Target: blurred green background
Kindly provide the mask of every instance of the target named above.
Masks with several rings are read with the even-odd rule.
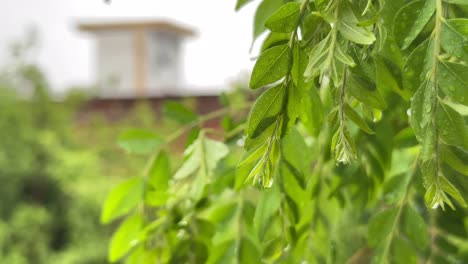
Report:
[[[106,263],[108,240],[111,236],[112,226],[104,226],[99,223],[100,210],[105,197],[111,188],[125,177],[129,177],[140,171],[146,157],[130,156],[117,147],[116,140],[120,132],[133,127],[167,130],[174,126],[168,121],[158,121],[148,105],[143,102],[139,103],[131,112],[117,121],[110,121],[98,112],[87,114],[86,121],[78,118],[79,109],[86,102],[87,96],[72,90],[61,99],[51,97],[46,77],[37,66],[25,63],[19,54],[14,61],[2,69],[0,76],[0,263]]]

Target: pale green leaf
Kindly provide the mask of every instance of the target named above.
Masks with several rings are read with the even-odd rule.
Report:
[[[108,223],[113,220],[128,213],[130,210],[134,209],[139,202],[143,200],[143,191],[144,185],[142,180],[138,177],[134,177],[125,181],[114,188],[107,197],[103,207],[102,213],[100,218],[102,223]]]
[[[446,61],[441,60],[439,64],[439,84],[445,94],[455,101],[468,106],[468,66],[463,64]]]
[[[155,148],[163,143],[162,139],[155,133],[151,131],[138,129],[132,129],[126,131],[119,136],[118,141],[118,145],[130,153],[145,154],[151,153]]]
[[[277,81],[284,77],[287,73],[291,55],[290,50],[288,45],[282,45],[273,47],[263,52],[258,59],[253,69],[250,81],[250,87],[253,89],[259,88]]]
[[[324,68],[326,68],[324,64],[325,64],[326,60],[329,50],[329,43],[330,38],[326,37],[320,42],[314,46],[309,55],[309,62],[306,69],[304,74],[307,79],[311,79],[317,75]]]
[[[139,215],[132,215],[124,221],[113,235],[111,239],[109,249],[108,258],[110,262],[115,262],[123,257],[133,248],[140,243],[139,238],[139,234],[142,229],[143,223],[143,218]]]
[[[265,23],[265,26],[269,29],[274,32],[278,32],[287,33],[294,31],[296,29],[300,16],[300,4],[295,2],[289,2],[284,5],[277,11],[273,15],[269,17]]]

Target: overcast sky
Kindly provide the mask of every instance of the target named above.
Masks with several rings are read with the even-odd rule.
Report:
[[[200,33],[197,38],[189,40],[186,46],[185,71],[186,83],[192,86],[205,87],[219,87],[252,67],[249,51],[251,41],[254,6],[251,4],[238,13],[234,12],[235,0],[113,0],[111,4],[105,4],[103,0],[12,0],[3,2],[0,11],[0,64],[5,61],[6,48],[13,40],[24,38],[28,27],[35,26],[40,32],[40,44],[37,55],[37,61],[42,66],[55,90],[61,90],[67,86],[77,84],[81,85],[92,84],[95,77],[94,71],[95,67],[93,39],[91,35],[76,30],[77,21],[95,18],[104,18],[108,20],[113,17],[138,18],[166,18],[177,21],[195,28]]]

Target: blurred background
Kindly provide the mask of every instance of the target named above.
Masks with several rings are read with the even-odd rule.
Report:
[[[100,208],[109,190],[124,178],[140,172],[146,157],[130,156],[117,147],[116,140],[119,134],[129,128],[149,128],[161,134],[172,131],[177,124],[161,118],[162,105],[168,101],[177,101],[200,113],[206,113],[220,107],[218,96],[223,91],[242,86],[252,65],[250,50],[254,6],[249,6],[240,13],[234,13],[235,0],[174,1],[164,0],[115,0],[107,2],[100,0],[17,0],[3,2],[0,11],[1,22],[0,27],[0,263],[106,263],[107,247],[112,227],[99,224]]]

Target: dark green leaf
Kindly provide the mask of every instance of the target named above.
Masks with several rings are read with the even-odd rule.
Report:
[[[288,70],[289,63],[291,54],[290,55],[290,50],[288,45],[282,45],[273,47],[263,52],[258,59],[254,67],[250,81],[250,87],[253,89],[259,88],[268,84],[270,84],[279,80],[285,76]]]
[[[394,25],[393,29],[395,38],[400,45],[405,49],[413,42],[423,29],[435,12],[436,2],[437,1],[427,0],[426,1],[416,2],[416,4],[409,4],[403,7],[397,14],[395,18]]]
[[[151,153],[157,146],[163,143],[162,139],[156,134],[151,131],[137,129],[133,129],[123,132],[119,137],[118,141],[118,145],[130,153],[145,154]]]
[[[347,86],[347,91],[354,97],[358,100],[365,104],[369,106],[377,109],[382,110],[386,108],[386,104],[381,94],[376,88],[375,84],[368,80],[362,77],[355,74],[351,74],[347,80],[348,85]]]
[[[101,223],[108,223],[113,220],[117,218],[126,214],[136,206],[139,202],[143,200],[143,190],[144,186],[143,182],[140,178],[136,177],[128,180],[120,184],[111,191],[106,200],[104,204],[101,216]]]
[[[360,129],[369,134],[375,134],[374,132],[367,124],[359,115],[357,112],[355,112],[353,108],[352,108],[347,104],[344,105],[344,110],[347,118],[348,118],[356,124]]]
[[[468,50],[467,46],[468,36],[468,19],[464,18],[459,19],[453,19],[443,20],[441,32],[441,45],[445,51],[451,55],[461,59],[468,62]]]
[[[437,119],[439,127],[439,136],[445,143],[449,145],[458,146],[468,149],[468,138],[467,127],[465,123],[464,118],[456,111],[452,108],[446,104],[441,102],[438,109],[437,114]]]
[[[263,42],[261,49],[261,52],[263,52],[268,49],[273,47],[276,46],[284,45],[288,43],[290,38],[290,34],[286,33],[283,33],[271,32]]]
[[[441,60],[439,64],[439,84],[443,91],[447,95],[452,99],[460,103],[468,106],[468,76],[467,78],[468,70],[468,66],[463,64],[446,61]]]
[[[284,93],[284,88],[281,84],[275,87],[268,90],[261,95],[256,101],[251,110],[248,123],[247,133],[250,138],[254,138],[261,134],[267,127],[271,125],[275,122],[283,107]]]
[[[402,74],[403,80],[403,85],[405,89],[413,93],[419,88],[422,81],[426,79],[427,73],[423,71],[427,68],[424,66],[428,63],[425,59],[430,57],[425,55],[428,53],[432,53],[433,51],[429,45],[429,40],[422,43],[415,49],[413,51],[409,56],[405,63]]]
[[[271,16],[269,17],[265,23],[265,26],[269,29],[274,32],[278,32],[287,33],[294,31],[296,29],[300,16],[300,4],[295,2],[289,2],[284,5],[276,12]]]

